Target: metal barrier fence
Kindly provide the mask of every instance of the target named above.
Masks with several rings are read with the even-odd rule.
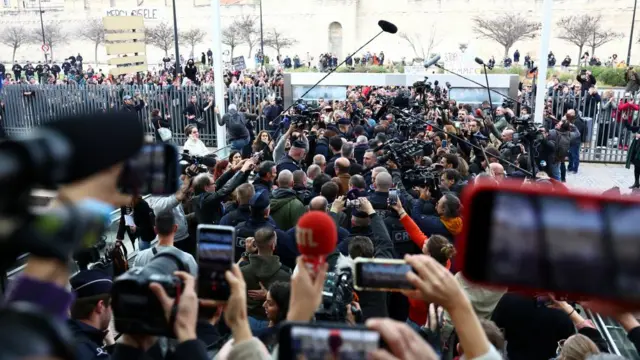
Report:
[[[181,145],[187,140],[183,130],[189,123],[183,114],[192,96],[196,97],[198,106],[203,109],[207,107],[209,100],[214,98],[214,88],[210,86],[194,87],[119,86],[97,85],[10,85],[2,88],[0,94],[5,104],[5,112],[3,119],[5,130],[9,135],[22,134],[56,117],[92,112],[118,111],[124,106],[123,97],[139,95],[146,105],[137,113],[148,135],[154,135],[154,129],[150,122],[152,109],[159,109],[162,116],[169,115],[172,120],[171,129],[174,135],[172,141],[177,145]],[[253,114],[261,112],[261,102],[271,96],[282,97],[282,88],[251,87],[228,91],[225,95],[225,108],[231,103],[237,104],[240,108],[244,107]],[[212,107],[202,113],[204,124],[200,130],[201,138],[207,146],[216,147],[215,120],[214,108]],[[265,124],[258,123],[258,129],[264,129]]]

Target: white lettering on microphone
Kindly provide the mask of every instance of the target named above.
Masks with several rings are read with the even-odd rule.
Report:
[[[298,227],[296,229],[296,240],[298,244],[299,245],[305,247],[311,247],[313,248],[318,246],[318,243],[314,241],[313,236],[313,232],[311,229],[307,229]]]

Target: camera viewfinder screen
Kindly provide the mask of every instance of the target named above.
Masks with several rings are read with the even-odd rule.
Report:
[[[361,329],[335,329],[315,327],[292,326],[291,331],[291,350],[292,358],[299,360],[323,360],[327,359],[344,360],[363,360],[368,358],[367,354],[379,348],[380,337],[379,333],[371,330]]]
[[[198,285],[198,294],[200,298],[224,300],[228,298],[230,294],[230,289],[225,277],[225,272],[230,269],[233,261],[233,232],[214,231],[206,229],[200,229],[198,248],[198,266],[199,270]]]
[[[178,186],[178,161],[175,149],[170,145],[164,144],[146,144],[136,156],[128,161],[129,172],[128,179],[126,181],[126,186],[132,189],[126,189],[128,193],[151,194],[160,195],[176,193]]]
[[[412,270],[411,266],[407,264],[399,264],[368,262],[359,263],[360,268],[360,272],[358,276],[359,283],[358,285],[363,288],[400,289],[414,289],[413,285],[406,279],[406,274]]]

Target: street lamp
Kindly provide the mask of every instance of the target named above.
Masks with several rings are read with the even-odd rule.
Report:
[[[182,71],[180,62],[179,47],[178,31],[177,24],[176,2],[177,1],[173,0],[172,0],[173,11],[174,33],[175,59],[176,57],[176,73],[181,75]]]
[[[42,9],[41,2],[40,0],[38,1],[39,7],[40,20],[41,24],[42,40],[43,48],[46,44],[46,40],[44,26],[43,19],[43,15],[44,11]],[[41,50],[43,50],[45,58],[45,64],[49,63],[48,62],[48,55],[47,51],[44,51],[44,48]]]
[[[631,26],[629,44],[628,48],[627,61],[627,65],[628,67],[631,63],[630,62],[631,52],[633,41],[634,24],[635,22],[637,4],[637,0],[635,0],[634,3],[634,7]]]
[[[259,7],[260,5],[260,33],[261,53],[261,64],[263,68],[264,66],[264,61],[265,57],[264,50],[263,28],[263,23],[262,4],[262,0],[260,0]]]

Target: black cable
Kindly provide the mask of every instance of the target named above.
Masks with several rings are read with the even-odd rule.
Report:
[[[429,124],[430,125],[437,130],[443,132],[472,147],[481,151],[482,151],[484,157],[487,162],[488,160],[484,148],[481,146],[475,145],[466,139],[457,135],[457,134],[450,133],[445,130],[437,125]],[[500,161],[512,166],[516,169],[521,171],[527,175],[533,178],[534,174],[529,171],[524,169],[513,163],[508,161],[509,160],[500,159]],[[414,115],[403,113],[407,116],[413,119],[417,119]],[[402,110],[395,106],[389,105],[390,108],[394,108],[402,112]],[[422,121],[424,120],[418,118],[417,120]]]

